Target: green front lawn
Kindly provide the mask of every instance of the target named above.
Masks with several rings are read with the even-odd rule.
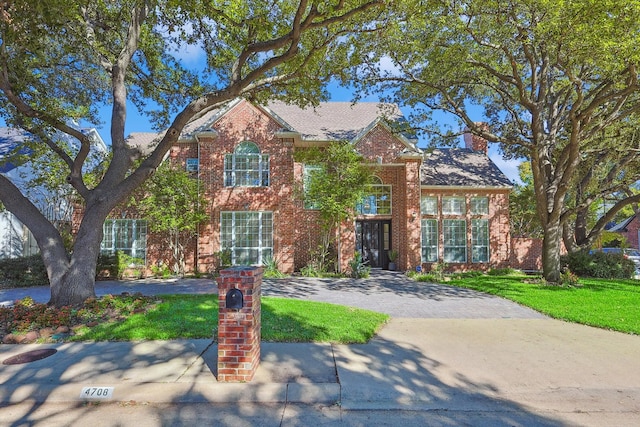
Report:
[[[53,338],[57,340],[80,341],[164,340],[196,338],[217,338],[218,295],[162,295],[157,297],[135,297],[107,296],[93,301],[80,310],[67,309],[57,310],[42,304],[26,302],[13,308],[0,308],[0,332],[23,334],[30,330],[42,330],[46,328],[55,328],[62,325],[73,326],[73,335]],[[311,342],[364,343],[370,340],[390,316],[371,311],[324,303],[269,297],[262,297],[262,340],[278,342]]]
[[[468,288],[503,297],[532,308],[551,317],[564,320],[627,333],[640,334],[640,281],[633,280],[580,279],[578,285],[573,287],[550,286],[535,278],[524,276],[494,276],[485,275],[474,277],[452,277],[446,284]]]

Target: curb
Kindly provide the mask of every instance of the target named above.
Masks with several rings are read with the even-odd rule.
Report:
[[[133,402],[176,403],[289,403],[312,404],[321,403],[330,405],[340,402],[341,390],[340,384],[323,383],[315,384],[290,383],[280,384],[198,383],[131,383],[109,384],[93,384],[92,387],[108,387],[113,389],[108,398],[87,398],[80,395],[87,385],[83,383],[69,383],[60,385],[32,384],[0,385],[0,404],[15,404],[27,401],[36,403],[53,402]]]

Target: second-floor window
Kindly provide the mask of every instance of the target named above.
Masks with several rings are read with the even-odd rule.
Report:
[[[255,143],[248,141],[244,141],[237,146],[233,154],[229,154],[225,155],[224,173],[225,175],[225,186],[229,187],[236,186],[269,186],[269,155],[260,153],[259,147]]]
[[[310,165],[304,165],[303,178],[304,204],[305,209],[319,209],[319,205],[310,195],[310,186],[312,182],[312,178],[315,173],[319,173],[323,170],[320,166]]]
[[[383,184],[380,178],[376,177],[374,184],[369,186],[368,191],[368,195],[364,198],[362,202],[357,205],[357,213],[365,215],[390,215],[392,210],[391,199],[391,186]]]

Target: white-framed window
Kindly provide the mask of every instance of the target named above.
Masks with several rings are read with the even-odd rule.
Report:
[[[466,262],[467,256],[467,245],[466,220],[458,219],[443,219],[443,261],[449,263],[462,263]]]
[[[225,186],[229,187],[238,186],[269,186],[269,155],[260,153],[259,147],[255,143],[248,141],[244,141],[237,146],[233,154],[229,154],[225,155],[224,168]]]
[[[186,161],[186,171],[189,172],[198,172],[199,168],[199,159],[197,158],[187,158]]]
[[[465,215],[466,211],[465,197],[455,196],[443,196],[442,199],[442,214],[447,215]]]
[[[428,215],[437,215],[438,211],[438,198],[435,196],[421,196],[421,214]]]
[[[489,201],[488,197],[484,196],[479,196],[477,197],[471,197],[470,202],[470,213],[473,215],[489,215]]]
[[[473,219],[471,220],[472,262],[475,263],[484,263],[489,262],[489,221],[486,219]]]
[[[304,209],[319,209],[318,203],[314,200],[313,200],[308,196],[309,186],[310,181],[313,174],[321,171],[323,169],[319,166],[313,165],[304,165],[303,176],[303,182],[304,204]]]
[[[438,262],[438,221],[435,219],[422,219],[421,223],[422,251],[422,262]]]
[[[230,211],[221,212],[221,249],[231,251],[231,260],[233,265],[262,265],[264,260],[265,261],[273,256],[273,217],[272,212]]]
[[[147,220],[138,219],[106,219],[103,225],[103,239],[101,245],[101,253],[112,254],[121,252],[134,258],[142,260],[143,264],[146,259]]]
[[[390,215],[392,210],[391,195],[391,186],[383,184],[381,178],[375,177],[376,182],[368,187],[368,193],[362,201],[356,207],[357,213],[364,215]]]

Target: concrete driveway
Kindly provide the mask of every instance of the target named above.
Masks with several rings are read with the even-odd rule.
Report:
[[[365,279],[347,279],[292,278],[273,280],[264,280],[262,293],[266,296],[276,296],[326,302],[362,308],[389,314],[393,318],[455,318],[478,319],[515,318],[542,319],[546,317],[533,310],[508,300],[472,290],[450,286],[423,282],[417,282],[400,273],[381,270],[373,270],[371,276]]]

